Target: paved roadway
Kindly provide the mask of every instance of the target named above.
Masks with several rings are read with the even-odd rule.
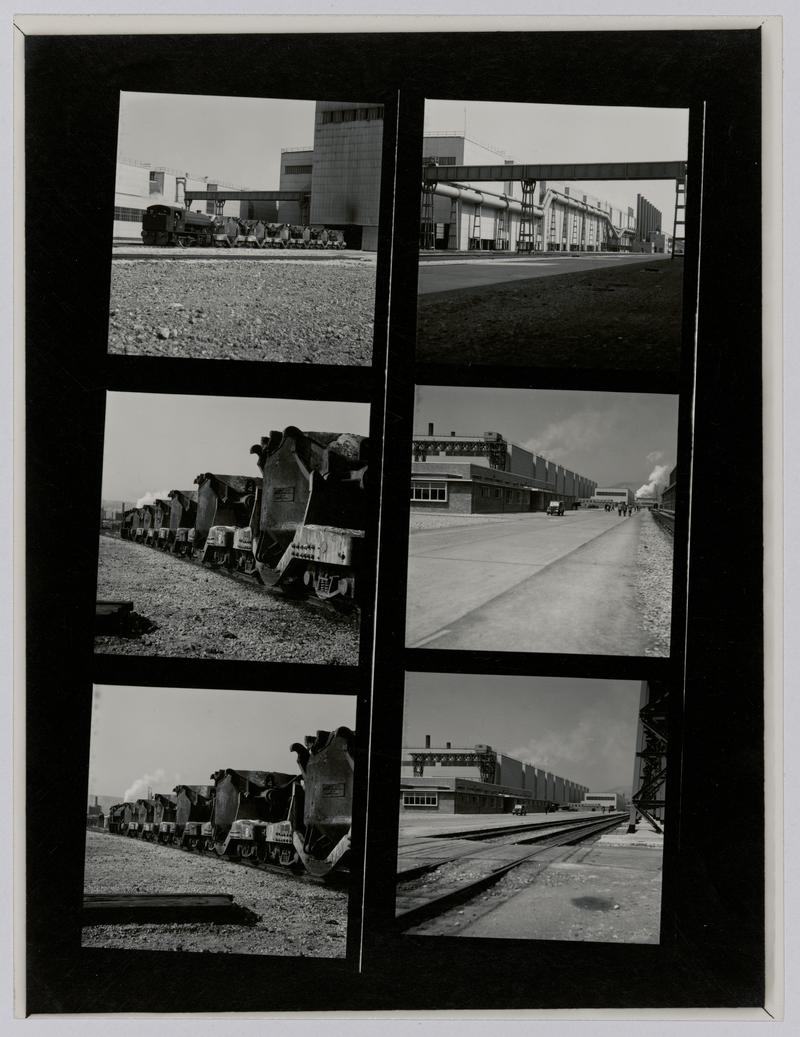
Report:
[[[653,654],[636,601],[636,564],[642,514],[626,518],[599,510],[573,511],[557,519],[538,513],[510,516],[507,522],[413,532],[410,537],[406,643],[411,647],[505,651],[629,655]]]
[[[428,294],[563,274],[592,271],[608,267],[624,267],[637,264],[649,264],[669,259],[668,255],[603,253],[592,256],[572,257],[568,255],[550,255],[539,257],[526,256],[478,259],[464,258],[419,260],[418,294]]]

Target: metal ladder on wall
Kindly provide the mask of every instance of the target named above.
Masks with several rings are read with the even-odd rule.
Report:
[[[472,235],[470,241],[470,248],[481,250],[481,212],[482,206],[478,203],[475,208],[473,219]]]
[[[459,220],[459,207],[457,198],[452,198],[450,206],[450,212],[446,248],[458,250],[459,245],[459,235],[460,231]]]
[[[508,245],[506,214],[507,210],[500,209],[497,214],[495,221],[495,235],[494,246],[495,250],[503,251],[507,249]]]
[[[435,250],[434,198],[433,189],[427,185],[423,184],[422,193],[422,206],[421,249]]]
[[[548,234],[548,239],[545,244],[545,248],[548,249],[556,245],[556,219],[555,206],[551,200],[550,215],[550,222]]]
[[[522,196],[519,232],[517,243],[517,252],[534,252],[534,196],[536,181],[532,180],[521,180]]]
[[[685,222],[686,200],[686,177],[676,180],[676,188],[675,205],[671,251],[671,258],[675,257],[675,246],[678,228],[680,228],[682,233],[681,240],[685,241]]]

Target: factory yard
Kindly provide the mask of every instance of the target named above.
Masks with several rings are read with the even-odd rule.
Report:
[[[325,259],[296,258],[286,259],[272,253],[241,250],[221,259],[218,250],[176,250],[176,258],[113,259],[112,265],[108,349],[113,354],[369,366],[372,355],[375,294],[375,257],[359,253],[351,255],[320,253]]]
[[[359,624],[357,614],[337,614],[303,602],[290,601],[267,593],[255,583],[251,585],[173,555],[124,540],[100,536],[97,599],[131,601],[135,612],[155,624],[155,629],[133,638],[105,635],[95,637],[95,652],[120,654],[351,665],[358,664]]]
[[[646,510],[627,518],[600,510],[568,511],[563,517],[552,519],[541,513],[511,514],[487,523],[475,517],[471,525],[454,524],[415,530],[413,516],[409,552],[406,642],[408,647],[503,651],[656,656],[669,655],[673,542]]]
[[[418,362],[497,365],[582,366],[606,369],[677,372],[680,360],[683,271],[682,258],[605,256],[592,259],[559,257],[466,260],[460,263],[436,260],[421,263],[418,305],[416,358]]]
[[[170,924],[103,924],[83,927],[83,947],[167,951],[224,952],[244,954],[280,954],[304,957],[344,957],[346,948],[347,891],[194,853],[102,832],[87,831],[84,886],[85,894],[231,894],[249,924],[174,923]]]

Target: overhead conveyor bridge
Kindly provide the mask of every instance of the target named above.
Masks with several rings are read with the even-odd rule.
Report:
[[[664,161],[660,162],[626,163],[537,164],[445,166],[432,163],[423,166],[423,180],[427,183],[462,181],[473,182],[529,181],[555,180],[568,181],[593,180],[644,180],[648,179],[679,180],[686,176],[687,162]]]
[[[184,194],[186,206],[190,207],[193,201],[214,201],[216,214],[222,214],[226,202],[233,201],[276,202],[297,202],[301,204],[308,203],[311,193],[302,191],[252,190],[231,191],[213,190],[202,191],[186,190]]]
[[[519,219],[518,252],[529,252],[543,248],[542,241],[556,236],[554,203],[574,213],[571,226],[565,216],[557,248],[598,250],[599,224],[587,235],[587,218],[591,217],[605,226],[608,239],[616,241],[616,247],[629,247],[634,235],[633,227],[615,227],[610,214],[588,202],[549,188],[539,205],[533,200],[536,184],[551,181],[673,180],[676,184],[676,195],[685,200],[686,161],[658,161],[652,162],[546,164],[459,165],[438,165],[432,161],[422,167],[422,213],[421,242],[423,249],[434,249],[436,240],[433,200],[435,196],[449,198],[451,203],[451,224],[457,216],[459,202],[465,202],[476,208],[471,239],[480,240],[481,210],[485,208],[498,214],[495,225],[495,248],[509,248],[508,214],[514,213]],[[519,181],[523,190],[521,200],[476,189],[473,184]],[[549,213],[550,221],[537,242],[534,220],[542,229]]]

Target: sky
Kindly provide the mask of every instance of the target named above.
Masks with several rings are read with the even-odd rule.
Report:
[[[313,147],[315,101],[122,92],[120,98],[120,115],[118,139],[118,159],[125,158],[170,167],[218,182],[223,181],[237,187],[269,190],[279,188],[280,148]]]
[[[315,101],[308,100],[121,92],[117,156],[174,168],[243,188],[278,189],[281,148],[313,146]],[[424,131],[464,131],[465,115],[467,135],[487,146],[497,148],[518,162],[583,162],[681,160],[687,157],[688,109],[624,108],[464,101],[427,100]],[[676,192],[672,181],[583,183],[583,191],[620,207],[635,206],[636,194],[643,193],[663,214],[670,230]]]
[[[630,789],[633,777],[637,723],[641,686],[639,681],[434,673],[408,673],[406,677],[403,747],[424,746],[426,734],[431,736],[431,746],[471,747],[482,743],[523,762],[528,762],[596,791]]]
[[[206,689],[94,686],[90,751],[89,796],[115,796],[128,801],[145,796],[149,785],[154,792],[170,793],[177,784],[207,785],[213,771],[225,768],[299,773],[295,757],[288,746],[319,730],[331,730],[340,726],[355,727],[356,698],[349,696]]]
[[[261,473],[249,448],[272,431],[293,425],[305,431],[332,431],[368,435],[369,408],[367,404],[300,400],[108,392],[107,398],[102,487],[102,500],[134,503],[148,493],[163,496],[171,489],[192,489],[195,477],[204,472],[259,477]]]
[[[414,432],[427,435],[428,422],[433,422],[436,433],[481,436],[489,430],[604,486],[628,483],[644,486],[658,466],[668,472],[676,463],[678,397],[673,395],[466,387],[420,386],[416,388]]]
[[[425,132],[456,131],[463,133],[480,143],[504,152],[506,158],[522,163],[629,162],[638,161],[678,161],[687,159],[688,137],[688,109],[663,109],[624,107],[553,105],[428,99],[425,111]],[[596,196],[620,208],[635,207],[637,193],[643,194],[664,216],[663,227],[671,232],[675,201],[675,181],[586,182],[581,185],[583,193]]]

